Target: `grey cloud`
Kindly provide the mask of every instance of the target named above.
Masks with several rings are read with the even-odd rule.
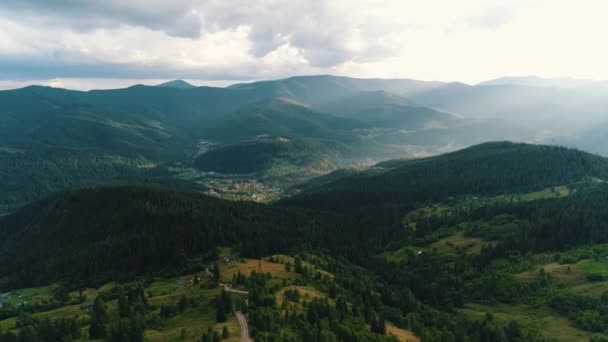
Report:
[[[359,35],[362,41],[374,40],[380,34],[368,23],[361,24],[349,22],[349,17],[337,9],[329,6],[330,2],[322,1],[292,0],[290,1],[282,0],[271,2],[256,2],[241,0],[228,1],[209,1],[202,9],[205,25],[209,29],[219,29],[234,28],[240,25],[245,25],[251,28],[252,52],[257,57],[263,56],[286,43],[300,50],[304,57],[315,67],[322,67],[333,66],[355,58],[366,58],[370,56],[389,55],[394,51],[388,49],[376,50],[373,44],[355,52],[344,43],[353,35]]]
[[[145,27],[154,30],[158,30],[174,36],[196,38],[200,36],[202,23],[196,9],[200,1],[196,0],[176,0],[166,1],[150,0],[146,1],[142,0],[129,1],[119,0],[105,0],[101,1],[91,0],[5,0],[0,3],[0,9],[22,16],[25,21],[29,18],[41,24],[46,24],[71,27],[76,30],[85,31],[97,28],[112,27],[123,25],[129,25]]]
[[[513,13],[505,8],[499,7],[492,7],[477,15],[472,16],[466,19],[466,22],[473,26],[491,30],[499,28],[503,26],[509,22],[513,18]]]
[[[161,64],[155,65],[147,65],[128,63],[110,63],[90,61],[84,62],[71,62],[59,59],[31,58],[23,58],[15,56],[9,57],[0,57],[0,79],[11,80],[28,80],[62,78],[121,78],[144,79],[165,79],[182,78],[216,80],[232,80],[255,79],[262,77],[257,69],[251,65],[241,66],[237,68],[218,68],[214,67],[202,68],[183,68]]]
[[[260,58],[286,44],[296,49],[309,63],[308,70],[325,71],[329,68],[351,60],[373,60],[392,55],[394,50],[374,43],[386,31],[372,20],[368,22],[351,22],[350,16],[331,6],[329,1],[288,0],[264,1],[236,0],[55,0],[1,0],[0,5],[0,17],[19,17],[19,24],[43,30],[47,27],[67,27],[80,32],[86,32],[100,28],[120,28],[124,26],[136,26],[163,32],[171,36],[192,38],[195,45],[199,37],[208,33],[245,27],[249,27],[250,54],[257,59],[258,65],[238,65],[226,71],[211,67],[203,69],[182,69],[178,66],[149,66],[135,64],[118,64],[96,59],[94,50],[83,56],[70,49],[80,49],[58,38],[50,61],[43,58],[49,56],[48,50],[29,53],[28,57],[0,55],[5,61],[0,67],[0,78],[17,77],[97,77],[172,78],[176,77],[254,79],[264,72],[277,72],[273,65],[270,71],[260,71]],[[350,39],[359,40],[363,44],[355,46],[348,45]],[[49,44],[37,41],[37,45],[47,49]]]

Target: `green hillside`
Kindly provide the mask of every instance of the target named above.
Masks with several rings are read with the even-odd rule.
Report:
[[[429,108],[420,106],[405,98],[383,91],[372,91],[359,93],[324,104],[314,107],[322,111],[364,122],[373,127],[388,128],[400,128],[412,130],[435,126],[444,126],[453,125],[456,118],[451,115],[433,110]]]
[[[240,243],[242,256],[257,256],[270,253],[289,252],[306,242],[318,246],[327,246],[331,239],[321,242],[319,232],[335,224],[329,215],[326,222],[322,217],[308,216],[305,211],[280,209],[246,202],[230,202],[193,192],[146,186],[117,185],[87,188],[57,195],[25,207],[1,221],[2,284],[36,285],[63,279],[74,279],[90,284],[118,279],[135,274],[161,270],[166,267],[176,270],[188,267],[187,258],[195,256],[206,260],[217,258],[217,247]],[[303,234],[313,225],[313,230]]]
[[[156,340],[182,335],[180,327],[186,329],[186,340],[199,339],[207,328],[220,329],[235,308],[219,307],[209,297],[222,296],[213,280],[190,286],[199,275],[208,278],[206,269],[244,293],[248,290],[246,307],[242,297],[233,302],[244,311],[255,340],[273,339],[314,340],[321,335],[343,341],[361,338],[372,341],[390,341],[393,332],[423,341],[463,340],[484,341],[597,341],[608,332],[605,320],[605,298],[608,293],[605,260],[608,250],[608,190],[605,183],[606,159],[572,149],[502,142],[485,144],[432,158],[384,162],[367,171],[341,171],[315,183],[319,188],[294,200],[323,211],[223,200],[193,192],[141,185],[94,186],[57,195],[28,206],[0,220],[0,292],[8,292],[8,306],[0,309],[0,326],[9,330],[6,336],[58,326],[58,335],[87,336],[95,316],[78,309],[78,289],[104,299],[111,313],[105,327],[118,335],[118,317],[128,318],[123,328]],[[152,306],[140,305],[119,315],[119,296],[138,298],[146,292]],[[370,180],[387,198],[355,192],[371,189],[364,183]],[[81,334],[59,329],[67,322],[81,328]],[[34,303],[15,306],[19,294]],[[26,313],[51,320],[27,320]],[[80,314],[85,320],[60,321]],[[344,209],[341,213],[326,211],[332,207]]]
[[[289,81],[288,92],[266,92],[262,84],[224,88],[200,87],[184,87],[181,82],[155,87],[137,85],[125,89],[99,90],[84,92],[36,86],[0,92],[0,164],[6,172],[7,186],[0,191],[0,215],[42,196],[85,182],[118,178],[147,177],[160,174],[192,182],[197,187],[218,183],[217,176],[197,174],[197,170],[218,172],[222,174],[246,174],[256,177],[248,180],[256,182],[260,178],[269,180],[268,187],[287,188],[322,173],[370,159],[377,161],[405,154],[401,144],[412,146],[412,142],[397,133],[397,127],[415,130],[444,115],[429,109],[402,107],[401,98],[386,95],[393,101],[386,106],[398,106],[395,113],[390,109],[385,120],[365,120],[364,115],[346,115],[336,107],[337,115],[316,111],[298,101],[322,84],[344,87],[344,94],[359,89],[358,82],[345,78],[322,78],[303,79],[300,87]],[[389,122],[396,127],[378,133],[377,127]],[[373,111],[378,101],[364,108]],[[348,99],[343,99],[345,110],[349,111]],[[12,171],[18,166],[21,172]],[[175,171],[167,173],[167,167]]]
[[[272,168],[289,168],[284,172],[306,172],[306,170],[321,172],[326,172],[338,168],[340,161],[340,156],[348,155],[346,146],[333,146],[330,141],[308,140],[292,140],[281,137],[272,139],[266,138],[220,147],[200,155],[194,160],[194,166],[201,171],[234,174],[261,173],[268,171]]]
[[[317,189],[310,190],[285,202],[291,205],[306,206],[318,208],[350,208],[362,206],[402,205],[410,206],[416,203],[428,203],[463,194],[493,194],[534,191],[553,186],[573,183],[592,178],[603,179],[608,178],[608,159],[569,148],[500,142],[494,142],[475,146],[455,152],[433,157],[409,160],[384,162],[376,165],[371,171],[340,178]]]
[[[158,87],[178,88],[179,89],[187,89],[196,88],[196,87],[189,83],[183,80],[174,80],[155,85]]]

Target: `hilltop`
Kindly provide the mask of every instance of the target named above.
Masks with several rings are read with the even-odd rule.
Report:
[[[190,89],[195,88],[197,87],[183,80],[174,80],[155,85],[158,87],[176,88],[181,89]]]
[[[287,204],[323,208],[355,208],[361,206],[401,205],[410,206],[416,203],[432,202],[463,194],[491,194],[528,192],[554,186],[573,183],[592,178],[608,179],[608,159],[570,148],[506,142],[492,142],[433,157],[382,162],[369,170],[338,178],[286,200]]]

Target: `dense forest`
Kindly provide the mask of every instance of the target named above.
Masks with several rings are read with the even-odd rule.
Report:
[[[608,173],[608,159],[569,148],[500,142],[493,142],[475,146],[458,151],[434,157],[400,161],[392,161],[380,163],[372,170],[344,177],[340,177],[285,201],[288,205],[311,207],[325,209],[350,209],[362,207],[378,207],[382,205],[400,205],[411,206],[417,203],[425,203],[442,200],[448,197],[466,194],[520,193],[557,185],[568,184],[591,178],[607,179]]]
[[[577,272],[578,262],[603,261],[608,255],[608,187],[604,181],[607,170],[604,159],[571,149],[503,143],[483,145],[441,157],[381,164],[367,176],[344,174],[328,186],[331,191],[312,191],[315,196],[341,210],[332,213],[298,206],[319,207],[307,194],[277,205],[232,202],[193,192],[148,185],[97,185],[66,192],[29,205],[0,221],[0,265],[2,290],[53,283],[62,284],[64,292],[114,281],[135,285],[156,276],[169,277],[187,273],[204,274],[205,267],[215,264],[214,279],[220,279],[217,263],[221,249],[228,246],[240,257],[262,258],[278,254],[295,255],[294,263],[272,258],[297,276],[281,282],[264,272],[233,276],[232,285],[248,290],[247,303],[220,292],[213,302],[218,323],[235,310],[246,313],[255,341],[390,341],[387,324],[410,331],[423,341],[546,341],[542,331],[518,319],[498,320],[489,313],[481,320],[466,314],[470,303],[497,303],[514,306],[540,306],[564,316],[573,327],[588,334],[596,342],[608,331],[605,309],[608,292],[595,297],[573,290],[537,264],[551,261]],[[101,301],[125,301],[124,313],[107,321],[101,309],[85,321],[20,319],[18,333],[36,337],[42,331],[53,331],[54,336],[104,336],[111,340],[140,340],[143,331],[158,324],[148,318],[158,316],[160,321],[178,315],[192,305],[212,305],[186,298],[181,305],[147,306],[140,290],[125,289]],[[44,304],[0,308],[1,317],[8,318],[49,310],[80,300],[58,290],[53,300]],[[386,188],[399,189],[382,201],[370,202],[364,196],[370,188],[362,182],[361,198],[333,197],[342,189],[370,179]],[[472,253],[463,247],[451,247],[440,241],[455,236],[477,242],[478,250]],[[590,273],[580,281],[590,284],[601,284],[608,279],[603,273]],[[297,286],[311,286],[327,297],[304,297]],[[210,331],[201,338],[211,341],[221,339],[221,332]],[[14,332],[7,332],[4,340],[14,341]],[[521,273],[530,273],[525,282],[517,277]],[[212,284],[201,283],[200,288],[218,288]],[[129,310],[130,297],[137,298]]]
[[[105,281],[125,275],[139,274],[168,267],[177,270],[182,263],[185,267],[189,256],[202,256],[200,262],[217,259],[216,249],[221,246],[239,245],[243,256],[261,256],[282,252],[288,253],[310,248],[317,250],[335,250],[346,256],[355,257],[361,252],[351,246],[372,247],[368,240],[357,235],[371,236],[370,228],[347,216],[330,214],[321,214],[307,210],[280,208],[246,202],[231,202],[196,193],[151,186],[114,185],[81,189],[54,196],[28,206],[3,220],[0,232],[2,241],[2,271],[4,284],[33,285],[66,278],[84,281]]]

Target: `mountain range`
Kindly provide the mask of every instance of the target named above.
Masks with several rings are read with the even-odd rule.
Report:
[[[344,167],[373,164],[386,159],[427,156],[493,140],[509,140],[561,144],[580,147],[592,152],[607,153],[608,147],[601,140],[608,105],[607,88],[586,83],[576,87],[558,87],[550,83],[503,79],[472,86],[460,83],[431,82],[405,79],[359,79],[326,75],[293,77],[286,79],[237,84],[224,88],[193,86],[185,81],[177,80],[153,86],[136,85],[125,89],[80,91],[34,86],[0,92],[0,164],[5,185],[0,193],[0,212],[7,212],[41,196],[84,182],[124,177],[152,177],[158,180],[176,178],[205,186],[220,178],[232,177],[260,181],[279,187],[284,194],[290,194],[293,187],[313,177]],[[29,171],[14,172],[16,168]]]

